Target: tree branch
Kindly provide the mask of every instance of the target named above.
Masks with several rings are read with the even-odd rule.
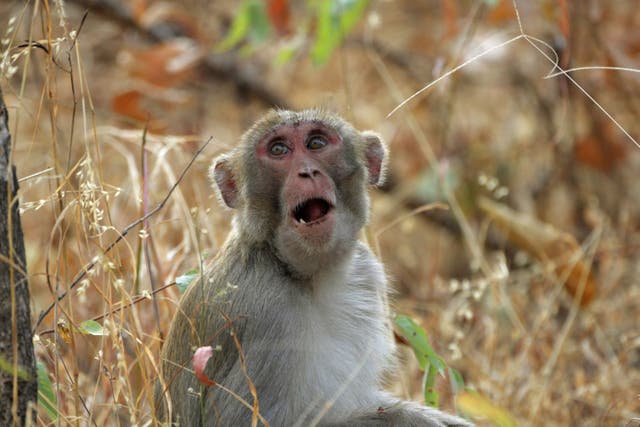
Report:
[[[235,57],[229,55],[211,54],[204,57],[201,64],[206,70],[208,75],[230,81],[242,92],[247,92],[257,99],[271,107],[290,108],[287,101],[272,89],[263,84],[259,76],[254,75],[248,68],[242,67]],[[176,36],[160,26],[153,26],[146,28],[136,21],[130,9],[126,7],[118,0],[70,0],[70,2],[86,8],[137,32],[151,41],[156,42],[165,42]]]

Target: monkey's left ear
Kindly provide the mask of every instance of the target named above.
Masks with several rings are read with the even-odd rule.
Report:
[[[361,133],[365,141],[365,159],[368,172],[368,184],[377,186],[380,185],[384,182],[384,176],[386,168],[387,156],[387,148],[380,135],[371,131],[365,131]]]

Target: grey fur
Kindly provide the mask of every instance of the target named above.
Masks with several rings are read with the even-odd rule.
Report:
[[[337,116],[315,110],[299,112],[274,111],[247,132],[240,147],[224,159],[234,165],[233,173],[238,185],[238,204],[233,229],[224,247],[203,279],[189,288],[183,297],[163,348],[162,377],[167,390],[159,386],[156,391],[157,416],[185,426],[251,426],[252,411],[218,386],[204,387],[196,379],[191,369],[191,357],[196,347],[209,345],[219,349],[209,361],[207,375],[252,405],[254,401],[233,336],[238,338],[245,358],[247,375],[257,391],[260,414],[273,426],[315,425],[328,426],[469,426],[467,421],[440,411],[393,398],[383,391],[382,377],[393,362],[394,343],[385,318],[387,283],[382,266],[369,249],[355,238],[367,219],[369,201],[366,191],[367,173],[362,145],[372,141],[371,133],[366,138]],[[263,174],[256,180],[249,172],[262,172],[250,147],[276,127],[314,120],[338,130],[345,145],[345,164],[330,171],[338,192],[336,226],[341,227],[323,248],[306,247],[293,236],[288,236],[281,219],[282,202]]]

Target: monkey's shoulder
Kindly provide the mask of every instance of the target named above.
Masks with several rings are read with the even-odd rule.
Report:
[[[355,248],[349,277],[352,281],[373,287],[377,290],[386,292],[387,282],[387,278],[382,264],[366,244],[358,241]]]

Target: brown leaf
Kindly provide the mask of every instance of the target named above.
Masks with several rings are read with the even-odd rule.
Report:
[[[145,124],[148,130],[155,133],[161,133],[166,130],[167,125],[162,120],[158,120],[151,118],[155,115],[145,105],[150,103],[146,96],[139,91],[134,89],[120,93],[113,98],[111,107],[113,111],[121,115]]]
[[[595,295],[597,287],[589,264],[585,263],[581,256],[577,257],[581,252],[581,247],[571,234],[561,231],[528,215],[517,212],[503,205],[484,198],[479,198],[479,206],[496,224],[514,244],[527,252],[545,266],[551,266],[557,277],[564,281],[565,290],[572,296],[580,299],[580,305],[584,307],[589,304]]]
[[[70,344],[71,342],[71,333],[70,329],[67,324],[63,319],[60,319],[57,324],[57,330],[58,334],[62,339],[65,343]]]
[[[197,379],[203,384],[207,386],[212,386],[216,385],[216,382],[212,380],[206,375],[204,371],[206,367],[207,361],[212,357],[214,349],[210,346],[206,346],[197,348],[192,358],[194,372]]]
[[[619,142],[619,136],[613,124],[609,121],[601,119],[592,114],[592,128],[590,133],[582,138],[577,140],[574,146],[574,156],[580,162],[595,169],[605,173],[610,172],[625,158],[628,146]]]
[[[173,87],[192,78],[195,68],[201,61],[204,51],[191,41],[184,39],[179,39],[156,44],[146,49],[132,52],[131,59],[127,65],[131,75],[159,87]]]
[[[612,171],[619,161],[625,157],[625,151],[622,146],[613,143],[609,144],[592,136],[586,136],[575,143],[574,150],[574,154],[577,160],[586,165],[602,172],[608,172]]]

